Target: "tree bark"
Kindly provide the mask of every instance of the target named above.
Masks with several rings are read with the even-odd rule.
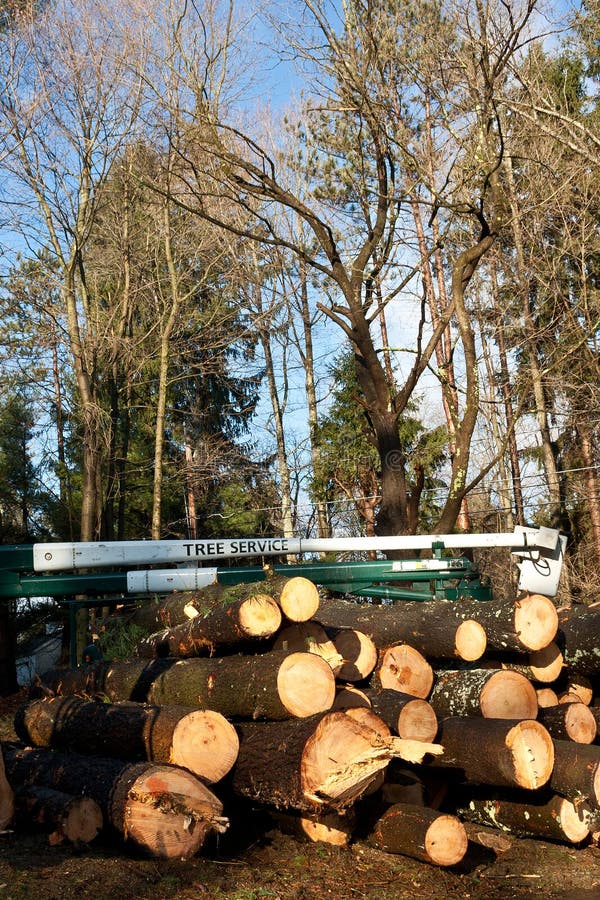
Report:
[[[576,807],[594,820],[594,831],[600,827],[600,745],[584,744],[561,740],[553,740],[555,761],[550,781],[551,789],[574,803]]]
[[[309,652],[321,657],[329,664],[337,678],[344,664],[344,659],[321,625],[313,619],[308,621],[293,623],[281,629],[273,642],[273,650],[277,652]]]
[[[598,638],[600,631],[600,603],[595,603],[590,606],[572,607],[568,609],[561,609],[558,614],[558,627],[557,642],[563,653],[565,665],[570,672],[587,675],[592,675],[600,670],[600,642]]]
[[[87,755],[106,756],[130,761],[143,760],[177,765],[187,769],[207,783],[214,783],[226,775],[235,762],[240,743],[234,728],[221,714],[212,710],[192,709],[185,707],[143,705],[125,701],[114,705],[72,697],[58,697],[31,701],[19,709],[15,717],[15,732],[26,744]]]
[[[178,767],[148,763],[127,764],[117,760],[60,753],[44,749],[24,748],[4,743],[3,748],[8,777],[12,785],[35,785],[91,798],[100,806],[106,823],[123,839],[132,843],[152,856],[165,859],[190,857],[199,851],[210,831],[224,831],[227,821],[222,818],[222,805],[219,799],[192,774]]]

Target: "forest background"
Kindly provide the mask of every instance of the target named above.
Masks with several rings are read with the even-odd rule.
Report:
[[[552,525],[569,534],[566,582],[570,599],[593,600],[600,557],[599,433],[600,239],[599,2],[565,4],[493,0],[298,0],[240,4],[223,0],[55,0],[0,3],[0,363],[0,542],[291,535],[398,534],[512,530],[516,524]]]

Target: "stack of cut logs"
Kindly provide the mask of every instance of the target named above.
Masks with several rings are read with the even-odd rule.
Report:
[[[137,614],[152,634],[139,645],[137,658],[51,671],[15,716],[15,730],[21,741],[2,744],[5,773],[0,826],[35,822],[49,830],[53,840],[89,841],[103,828],[157,857],[187,857],[200,851],[211,833],[225,831],[244,800],[269,811],[282,827],[293,828],[310,839],[345,844],[352,838],[438,865],[453,866],[467,853],[469,821],[513,833],[579,844],[600,830],[600,745],[596,741],[600,707],[593,707],[593,680],[600,667],[600,605],[559,610],[546,596],[527,594],[512,602],[462,600],[380,605],[322,596],[314,584],[303,578],[268,575],[264,582],[227,588],[218,585],[141,606]]]

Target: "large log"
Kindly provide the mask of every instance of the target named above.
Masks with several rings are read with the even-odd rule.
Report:
[[[511,834],[538,837],[548,840],[564,841],[576,844],[584,840],[590,834],[586,818],[579,813],[572,802],[561,796],[544,791],[534,794],[504,794],[496,792],[481,795],[477,794],[462,799],[455,812],[462,818],[485,826],[494,827]]]
[[[455,717],[442,720],[437,739],[444,749],[443,755],[428,760],[428,765],[454,769],[465,781],[502,787],[517,787],[536,790],[548,783],[554,767],[554,744],[548,732],[541,723],[533,720],[512,721],[471,717]],[[575,747],[584,746],[571,744]]]
[[[293,809],[311,814],[320,809],[341,811],[352,805],[369,787],[392,758],[406,758],[414,762],[422,760],[427,754],[442,753],[440,745],[403,740],[392,736],[385,737],[375,730],[356,721],[344,712],[330,712],[323,715],[293,722],[239,723],[240,753],[231,775],[231,785],[234,792],[244,797],[282,809]]]
[[[16,828],[20,830],[30,830],[33,825],[49,833],[49,841],[53,846],[66,840],[77,845],[90,842],[96,838],[103,826],[102,812],[97,802],[89,797],[77,796],[45,787],[30,785],[18,788],[15,793],[16,812],[15,817]]]
[[[422,806],[402,803],[398,803],[387,809],[377,821],[368,837],[368,842],[379,849],[387,852],[403,854],[434,865],[451,866],[460,862],[465,856],[468,845],[467,833],[464,826],[456,816],[440,813]]]
[[[197,658],[178,661],[155,679],[148,693],[149,701],[158,705],[169,704],[210,708],[222,713],[226,718],[243,719],[264,719],[280,720],[292,717],[306,717],[330,709],[335,699],[335,677],[331,668],[324,660],[314,654],[298,652],[290,654],[269,653],[255,656],[240,655],[210,659]]]
[[[558,613],[558,625],[557,642],[563,653],[565,664],[571,672],[586,675],[592,675],[600,671],[600,603],[595,603],[590,606],[573,606],[567,609],[561,609]]]
[[[418,650],[407,644],[398,644],[381,650],[380,658],[373,677],[373,683],[376,688],[397,690],[425,700],[429,695],[434,681],[433,669],[427,660]]]
[[[394,690],[379,690],[371,689],[365,692],[371,704],[372,709],[399,737],[430,742],[434,741],[438,730],[438,721],[434,710],[428,701]]]
[[[130,761],[143,760],[174,764],[188,769],[207,783],[217,782],[228,773],[237,758],[239,740],[232,724],[215,710],[191,709],[187,707],[138,704],[127,701],[111,704],[85,700],[77,697],[56,697],[30,701],[17,711],[14,724],[17,735],[27,744],[90,755],[106,756]]]
[[[228,718],[282,718],[307,716],[329,709],[335,698],[335,677],[329,665],[317,656],[306,653],[282,654],[266,653],[259,655],[236,655],[214,658],[167,659],[112,662],[103,661],[74,670],[56,670],[42,677],[46,689],[62,695],[73,694],[106,697],[111,701],[132,700],[154,704],[213,709]]]
[[[101,807],[105,822],[124,840],[129,841],[152,856],[159,858],[187,858],[197,853],[202,847],[209,833],[213,831],[224,831],[228,821],[223,818],[221,801],[191,773],[178,767],[148,763],[126,763],[118,760],[61,753],[45,749],[27,748],[5,743],[3,749],[8,779],[14,787],[35,785],[93,799]]]
[[[566,704],[561,704],[545,708],[540,708],[538,712],[538,720],[542,722],[554,739],[573,741],[579,743],[590,744],[595,740],[597,733],[596,719],[588,706],[580,702],[573,702]]]
[[[558,620],[556,608],[550,599],[538,594],[526,594],[514,601],[478,601],[468,598],[453,601],[429,601],[421,603],[403,603],[390,606],[371,604],[358,604],[338,599],[322,598],[318,617],[324,626],[346,626],[358,628],[370,636],[379,648],[401,641],[409,644],[429,658],[462,658],[466,661],[476,661],[487,650],[508,651],[520,653],[541,650],[552,642],[557,634]],[[462,653],[460,649],[461,641],[457,636],[458,627],[467,622],[476,622],[481,629],[471,629],[472,645],[469,651]]]
[[[523,674],[509,670],[474,669],[470,670],[450,670],[437,673],[435,684],[428,699],[438,718],[457,716],[471,716],[475,715],[497,719],[535,719],[538,712],[537,694],[532,684]]]
[[[462,618],[454,607],[459,605],[440,601],[434,601],[422,603],[403,603],[392,606],[369,603],[358,603],[330,597],[322,597],[319,609],[319,619],[326,628],[337,628],[344,627],[357,629],[371,638],[377,647],[384,647],[400,642],[406,643],[428,657],[459,658],[472,661],[481,657],[486,650],[486,636],[483,627],[466,616]]]

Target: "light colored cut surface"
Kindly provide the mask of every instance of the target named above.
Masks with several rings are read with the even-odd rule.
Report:
[[[486,718],[505,719],[533,719],[537,716],[538,708],[537,697],[535,689],[529,680],[520,673],[507,670],[500,670],[489,678],[481,691],[480,698],[480,707],[482,715]]]
[[[328,638],[327,634],[321,625],[314,621],[294,623],[280,630],[276,637],[273,647],[275,651],[290,652],[309,652],[321,657],[330,665],[336,676],[340,673],[344,660],[333,641]]]
[[[552,688],[544,687],[536,690],[536,693],[538,701],[538,706],[541,708],[548,708],[559,704],[558,696]]]
[[[392,755],[384,740],[370,728],[366,728],[343,712],[336,712],[324,717],[306,744],[301,761],[302,784],[305,797],[317,803],[326,803],[328,799],[348,804],[359,797],[388,763]]]
[[[484,628],[478,621],[468,619],[460,623],[456,630],[455,637],[455,651],[457,656],[463,660],[472,662],[481,658],[485,652],[487,645],[487,636]]]
[[[294,576],[284,585],[279,598],[279,604],[284,614],[290,621],[299,622],[307,621],[315,616],[319,606],[319,596],[317,587],[313,582],[301,576]]]
[[[579,743],[590,744],[595,740],[597,733],[597,726],[595,717],[587,705],[580,702],[574,702],[567,705],[565,713],[565,729],[569,739]]]
[[[61,828],[62,832],[67,839],[73,842],[89,843],[96,837],[103,827],[103,817],[99,806],[94,800],[88,797],[80,797],[72,804],[66,818],[62,823]]]
[[[513,768],[517,785],[527,789],[535,790],[547,783],[550,778],[554,765],[554,749],[552,740],[547,730],[538,722],[529,720],[519,722],[507,733],[505,745],[511,754]]]
[[[237,758],[239,750],[239,739],[235,728],[221,713],[210,710],[193,710],[180,720],[173,731],[171,754],[171,763],[186,768],[209,783],[215,783],[225,776],[232,768]]]
[[[385,651],[379,671],[379,676],[382,687],[400,691],[425,700],[429,695],[433,684],[434,676],[433,670],[423,655],[408,644],[400,644],[389,648]]]
[[[257,594],[244,600],[239,609],[239,624],[243,631],[250,636],[259,637],[266,637],[275,633],[280,627],[282,620],[281,609],[273,598],[265,594]]]
[[[399,737],[414,740],[430,742],[434,741],[438,730],[438,722],[437,717],[430,703],[422,699],[416,699],[408,702],[402,709],[398,717],[397,730]]]
[[[563,799],[560,806],[560,824],[565,837],[573,843],[578,843],[588,837],[589,831],[585,816],[581,815],[573,803],[567,799]]]
[[[127,836],[138,845],[158,858],[187,858],[199,851],[208,832],[214,829],[221,830],[225,822],[221,817],[222,805],[218,798],[192,774],[181,769],[165,766],[154,766],[150,771],[136,779],[129,791],[124,824]]]
[[[454,815],[440,815],[432,823],[427,830],[425,841],[425,850],[432,862],[438,865],[447,866],[455,865],[462,860],[466,853],[468,844],[468,839],[465,827]]]
[[[310,841],[327,843],[334,846],[347,846],[351,835],[351,821],[346,819],[342,816],[331,814],[315,819],[302,817],[300,822],[302,831]]]
[[[522,645],[528,649],[535,651],[548,646],[555,639],[558,628],[558,616],[556,608],[550,599],[540,594],[528,594],[515,603],[514,623],[515,631]]]
[[[382,719],[369,708],[361,707],[353,707],[346,710],[346,714],[355,720],[364,725],[371,728],[378,733],[381,737],[386,738],[391,735],[391,730]]]
[[[320,657],[313,654],[299,652],[290,654],[281,664],[277,677],[277,687],[280,700],[286,709],[294,716],[301,718],[329,710],[335,699],[336,689],[334,673],[328,663]]]

